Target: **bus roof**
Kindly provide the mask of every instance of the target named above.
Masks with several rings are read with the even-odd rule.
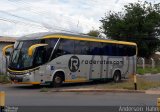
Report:
[[[61,33],[46,32],[42,32],[40,33],[36,33],[24,36],[22,38],[16,39],[20,41],[23,40],[31,40],[42,39],[57,38],[62,38],[74,40],[80,40],[89,41],[102,42],[106,43],[121,44],[128,45],[132,45],[136,46],[138,44],[131,42],[120,41],[114,40],[104,39],[91,36],[78,34]]]

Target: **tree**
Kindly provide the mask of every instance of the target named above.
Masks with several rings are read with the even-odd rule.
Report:
[[[97,36],[101,33],[97,30],[91,30],[90,32],[89,30],[89,33],[86,34],[90,36],[99,37]]]
[[[100,20],[102,24],[102,25],[100,28],[103,32],[105,34],[112,39],[119,40],[134,42],[136,42],[138,46],[138,56],[144,57],[148,57],[156,51],[160,45],[160,39],[159,41],[160,33],[160,3],[158,4],[153,4],[146,2],[139,2],[137,3],[131,3],[127,5],[124,6],[124,10],[121,11],[123,12],[116,12],[118,13],[112,12],[110,11],[108,15],[105,14],[105,17]]]

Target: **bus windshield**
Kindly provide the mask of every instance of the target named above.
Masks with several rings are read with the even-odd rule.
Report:
[[[17,69],[23,69],[28,68],[32,66],[33,66],[33,59],[34,55],[31,57],[29,57],[28,52],[28,48],[34,44],[38,43],[38,41],[17,41],[14,46],[14,50],[11,58],[9,66],[12,68]]]
[[[29,69],[35,67],[36,67],[43,64],[47,62],[49,58],[47,58],[46,57],[47,54],[47,57],[50,57],[51,53],[56,42],[56,40],[52,41],[48,40],[26,40],[24,41],[17,41],[14,45],[14,50],[10,60],[9,67],[9,68],[17,70],[22,70]],[[33,45],[40,43],[47,43],[48,45],[47,47],[39,47],[34,50],[36,51],[33,51],[33,55],[31,56],[28,55],[28,48]],[[50,46],[51,43],[52,46]]]

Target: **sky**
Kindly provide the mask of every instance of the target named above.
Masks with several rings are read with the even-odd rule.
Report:
[[[102,17],[104,17],[106,12],[107,14],[109,11],[113,11],[117,12],[122,10],[123,6],[129,3],[133,3],[139,1],[137,0],[0,0],[0,33],[1,36],[13,36],[18,37],[29,34],[33,33],[42,32],[62,32],[66,31],[69,32],[82,33],[86,33],[90,31],[91,30],[98,30],[101,25],[100,21]],[[154,3],[160,3],[160,0],[146,0],[146,1]]]

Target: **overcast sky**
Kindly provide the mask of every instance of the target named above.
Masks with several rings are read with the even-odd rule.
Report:
[[[137,0],[0,0],[0,31],[0,35],[5,36],[20,36],[28,34],[37,32],[56,31],[63,31],[65,30],[74,32],[85,33],[91,30],[95,30],[100,28],[101,23],[98,21],[109,11],[121,11],[123,6],[129,3],[133,3],[139,1]],[[154,3],[160,3],[160,0],[146,0],[146,1]]]

